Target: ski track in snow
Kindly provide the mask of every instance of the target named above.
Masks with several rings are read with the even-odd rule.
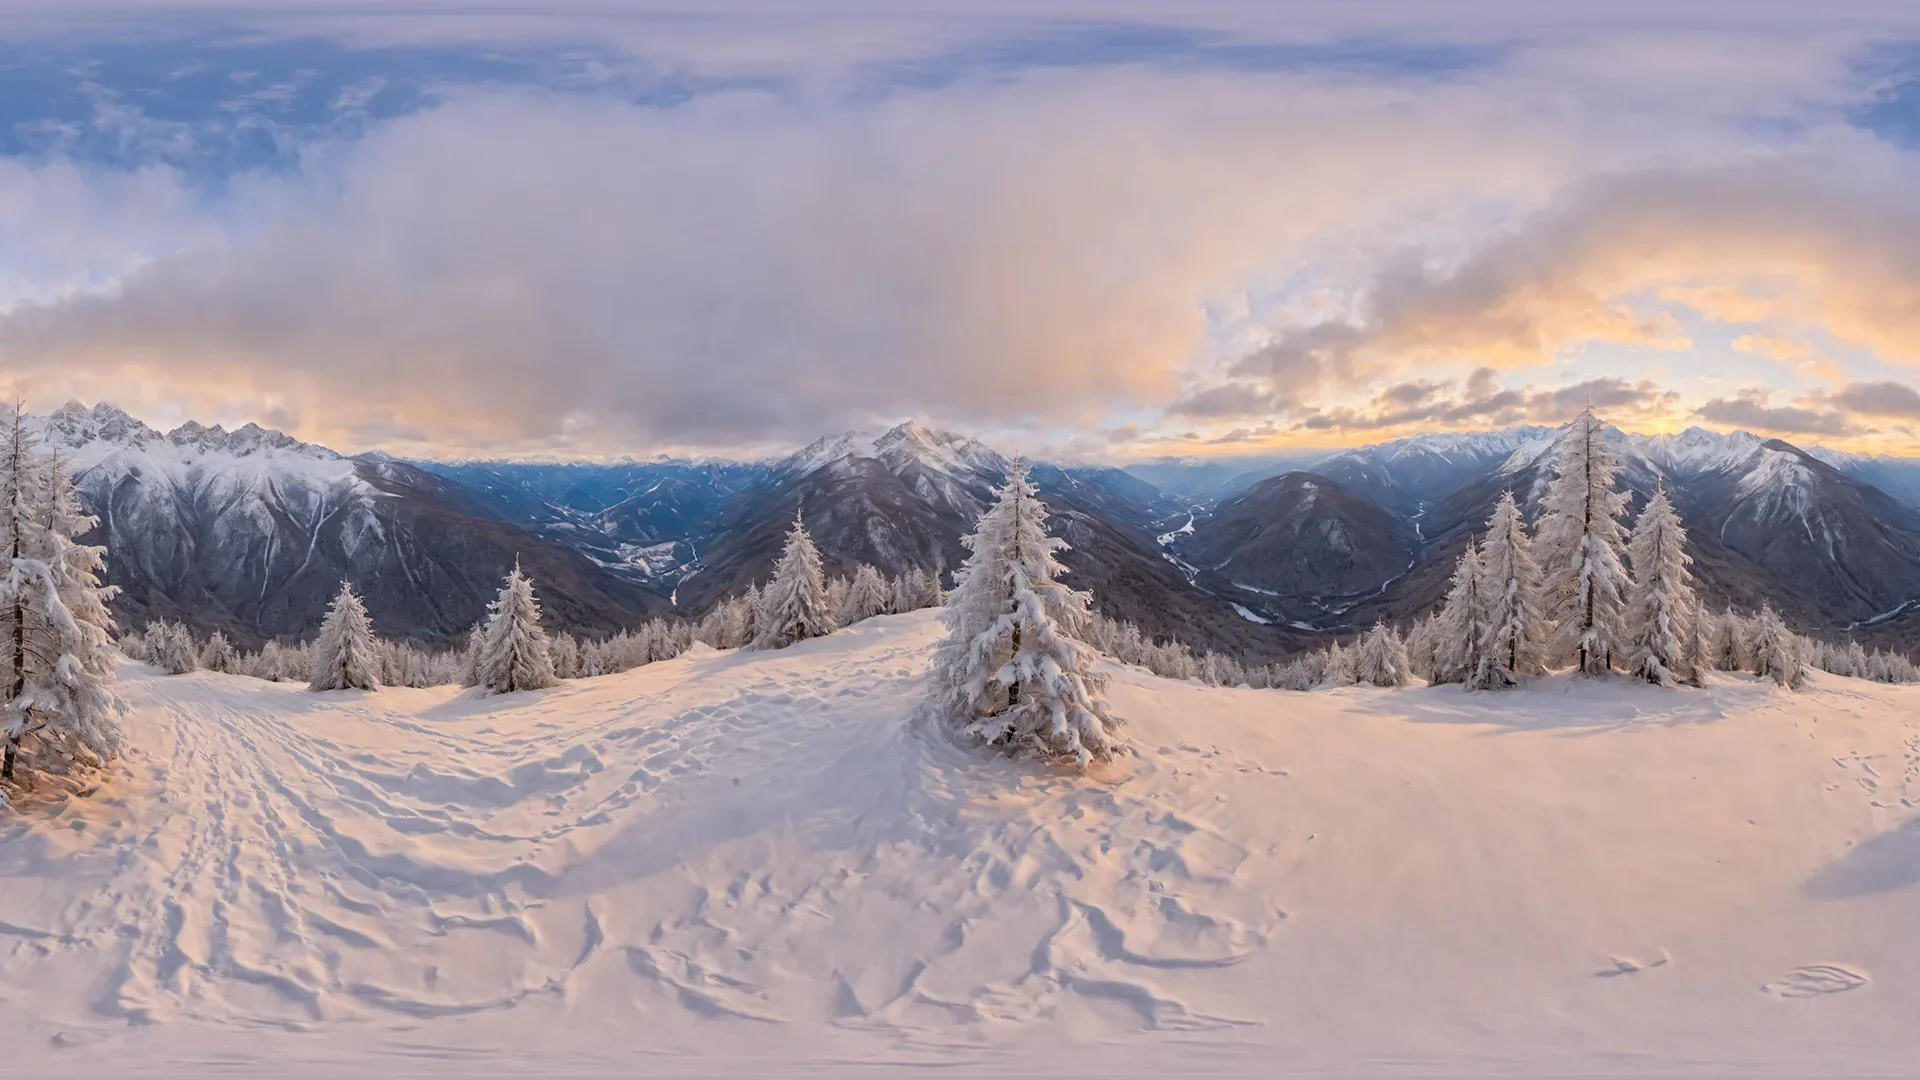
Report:
[[[1883,1061],[1920,968],[1905,919],[1920,870],[1910,786],[1920,774],[1913,690],[1827,679],[1794,696],[1741,677],[1704,692],[1558,680],[1510,695],[1352,688],[1308,694],[1207,689],[1117,669],[1115,691],[1136,755],[1082,778],[976,754],[914,719],[936,620],[924,613],[878,619],[774,655],[694,651],[674,661],[507,699],[439,689],[321,695],[235,677],[122,668],[134,740],[126,763],[90,797],[42,802],[0,827],[0,1035],[20,1029],[47,1055],[142,1054],[139,1033],[187,1032],[167,1048],[238,1038],[311,1039],[453,1064],[480,1050],[559,1040],[607,1053],[676,1053],[680,1065],[754,1051],[805,1060],[990,1065],[1022,1038],[1106,1054],[1118,1071],[1280,1060],[1342,1072],[1466,1062],[1585,1069],[1635,1045],[1643,1062],[1797,1062],[1802,1068]]]

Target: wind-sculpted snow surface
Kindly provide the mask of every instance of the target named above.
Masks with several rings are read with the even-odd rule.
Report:
[[[1919,691],[1822,677],[1800,695],[1734,677],[1699,692],[1550,680],[1508,695],[1348,689],[1303,695],[1207,688],[1112,670],[1135,754],[1083,777],[975,755],[917,718],[935,613],[883,617],[774,653],[694,652],[625,673],[502,698],[444,689],[316,694],[233,676],[122,670],[132,744],[126,764],[88,795],[42,792],[0,828],[0,1030],[12,1069],[90,1072],[124,1066],[202,1073],[208,1064],[464,1072],[509,1068],[841,1071],[857,1062],[1106,1071],[1451,1066],[1611,1069],[1676,1063],[1866,1068],[1902,1060],[1920,978],[1910,821],[1920,792]]]

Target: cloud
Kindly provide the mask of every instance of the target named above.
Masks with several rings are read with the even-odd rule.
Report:
[[[1293,74],[1164,77],[1124,70],[969,83],[870,102],[822,102],[751,92],[713,94],[663,107],[521,90],[476,94],[390,121],[357,141],[312,152],[301,175],[240,177],[217,239],[171,245],[106,288],[13,311],[0,321],[0,346],[11,370],[35,374],[52,394],[103,397],[103,378],[206,404],[301,400],[311,436],[347,442],[428,428],[445,432],[437,449],[471,453],[564,444],[603,451],[809,438],[821,430],[914,413],[957,424],[1081,422],[1092,411],[1171,401],[1207,332],[1206,296],[1229,294],[1261,266],[1321,233],[1460,186],[1530,196],[1545,158],[1574,153],[1552,122],[1519,114],[1479,88],[1331,87]],[[1294,145],[1339,130],[1340,152],[1302,170]]]
[[[1909,384],[1887,381],[1864,383],[1850,383],[1826,397],[1835,406],[1859,414],[1883,417],[1920,418],[1920,394]]]
[[[1806,405],[1771,406],[1773,390],[1757,387],[1741,390],[1733,398],[1716,398],[1708,401],[1695,412],[1698,417],[1711,423],[1753,429],[1776,434],[1846,436],[1861,432],[1846,416],[1836,412]]]
[[[1170,415],[1194,418],[1217,418],[1264,415],[1272,413],[1282,407],[1284,400],[1271,392],[1242,382],[1230,382],[1211,387],[1189,395],[1173,403],[1167,411]]]
[[[1920,163],[1884,148],[1856,147],[1862,165],[1839,176],[1827,155],[1781,156],[1725,167],[1664,168],[1599,176],[1569,185],[1551,204],[1460,259],[1418,248],[1385,261],[1360,288],[1354,318],[1278,330],[1271,342],[1245,356],[1233,370],[1291,394],[1391,376],[1416,364],[1472,363],[1510,369],[1544,365],[1589,341],[1666,352],[1693,347],[1679,316],[1810,326],[1891,361],[1920,364],[1920,213],[1907,193],[1920,183]],[[1832,371],[1812,349],[1775,335],[1756,333],[1737,338],[1735,349]]]
[[[59,162],[0,167],[0,366],[47,397],[111,398],[241,419],[283,409],[311,439],[440,453],[615,452],[789,441],[911,414],[961,425],[1103,432],[1113,417],[1163,409],[1215,439],[1211,420],[1261,439],[1315,422],[1338,430],[1563,416],[1566,389],[1504,388],[1506,376],[1589,339],[1670,350],[1688,340],[1671,296],[1723,316],[1747,302],[1763,315],[1834,324],[1836,337],[1884,352],[1907,338],[1912,213],[1896,195],[1911,168],[1834,126],[1844,42],[1749,34],[1677,57],[1663,36],[1498,44],[1432,77],[1412,61],[1329,64],[1324,32],[1307,61],[1208,69],[1211,46],[1120,63],[1100,56],[1022,68],[975,23],[958,43],[920,26],[824,36],[809,78],[790,78],[799,47],[770,22],[735,27],[695,20],[658,30],[730,77],[671,100],[510,88],[447,91],[440,103],[287,148],[298,170],[235,174],[215,198],[174,173]],[[1667,408],[1671,392],[1613,370],[1573,365],[1567,375],[1626,410]],[[1752,120],[1755,111],[1831,141],[1830,151],[1779,153]]]
[[[1762,334],[1746,334],[1733,339],[1729,345],[1734,351],[1764,357],[1781,363],[1811,377],[1840,381],[1844,376],[1841,365],[1809,342]],[[1729,308],[1713,308],[1708,301],[1693,305],[1711,310],[1720,310],[1724,316]]]
[[[1657,418],[1671,411],[1679,400],[1677,393],[1646,380],[1634,382],[1607,376],[1553,389],[1503,389],[1490,378],[1492,371],[1481,368],[1459,384],[1420,383],[1417,393],[1404,383],[1379,392],[1367,408],[1340,408],[1310,411],[1298,421],[1301,429],[1312,431],[1375,432],[1398,428],[1451,429],[1531,423],[1561,423],[1590,406],[1616,423],[1631,424]]]

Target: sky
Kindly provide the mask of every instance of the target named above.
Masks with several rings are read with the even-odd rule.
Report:
[[[66,3],[0,3],[0,383],[36,408],[110,400],[154,424],[260,422],[344,450],[469,457],[768,453],[831,432],[916,418],[1052,455],[1121,462],[1173,455],[1241,458],[1566,418],[1588,404],[1630,430],[1736,429],[1859,451],[1920,455],[1920,6],[1908,3],[1311,3],[1181,0],[628,4]]]

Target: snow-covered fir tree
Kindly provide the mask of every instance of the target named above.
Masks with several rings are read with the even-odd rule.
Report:
[[[1780,686],[1798,689],[1805,682],[1805,659],[1800,642],[1769,604],[1763,604],[1762,610],[1752,623],[1749,650],[1754,659],[1754,669],[1758,675],[1771,678]]]
[[[313,645],[309,691],[326,692],[352,689],[373,690],[379,687],[381,661],[370,620],[362,602],[347,582],[343,580]]]
[[[836,628],[848,624],[845,618],[850,582],[846,577],[834,576],[827,579],[825,594],[825,609],[835,614]]]
[[[1684,651],[1686,662],[1686,681],[1695,686],[1705,686],[1707,673],[1715,668],[1714,655],[1717,620],[1696,593],[1692,609],[1688,614],[1686,639]]]
[[[169,623],[164,626],[164,634],[158,658],[159,665],[172,674],[185,674],[199,670],[200,648],[194,640],[190,631],[184,624]]]
[[[1359,684],[1383,687],[1398,687],[1407,685],[1411,679],[1410,664],[1405,646],[1397,632],[1382,621],[1376,621],[1372,628],[1362,637],[1353,653],[1354,680]]]
[[[1416,677],[1430,682],[1434,681],[1434,671],[1436,647],[1433,618],[1424,615],[1416,618],[1405,637],[1410,672]]]
[[[1465,679],[1478,689],[1515,685],[1521,677],[1535,673],[1543,667],[1542,646],[1548,628],[1540,611],[1542,579],[1525,522],[1510,489],[1503,493],[1490,519],[1479,551],[1482,580],[1478,588],[1483,614],[1483,641]]]
[[[531,580],[522,573],[517,559],[496,599],[491,604],[485,639],[477,667],[478,684],[492,695],[553,687],[557,682],[547,637],[541,625],[541,616]]]
[[[238,657],[231,644],[222,632],[216,629],[210,636],[200,653],[199,666],[206,670],[224,673],[233,671]]]
[[[761,649],[784,648],[798,641],[831,633],[836,627],[835,615],[828,603],[820,556],[800,517],[797,513],[781,556],[774,568],[773,575],[762,596],[754,647]]]
[[[1624,537],[1620,521],[1628,496],[1613,489],[1619,464],[1613,451],[1605,442],[1604,426],[1589,407],[1569,424],[1557,447],[1553,478],[1544,499],[1538,530],[1538,555],[1545,574],[1548,616],[1559,624],[1553,642],[1559,654],[1573,657],[1580,671],[1591,674],[1607,671],[1615,655],[1626,653],[1624,618],[1627,573],[1622,560]]]
[[[1349,651],[1336,638],[1328,647],[1321,656],[1318,666],[1318,684],[1332,686],[1352,685],[1356,682],[1353,658]]]
[[[17,407],[9,424],[4,461],[0,461],[0,534],[7,541],[0,553],[0,610],[9,616],[4,672],[9,695],[0,714],[0,780],[15,780],[26,745],[33,748],[32,768],[59,770],[73,764],[98,765],[118,754],[120,705],[114,693],[113,626],[106,604],[116,590],[100,583],[105,549],[77,542],[97,521],[81,510],[71,477],[55,454],[44,461],[35,451]]]
[[[1667,687],[1689,676],[1687,621],[1697,606],[1685,543],[1685,530],[1661,483],[1642,510],[1634,526],[1628,550],[1633,575],[1629,585],[1626,619],[1629,671],[1650,682]]]
[[[550,648],[556,677],[563,679],[576,678],[581,675],[581,659],[582,653],[579,641],[570,634],[563,631],[550,635]]]
[[[1469,538],[1451,578],[1448,595],[1432,621],[1434,652],[1432,681],[1436,683],[1471,683],[1475,673],[1483,669],[1485,658],[1487,607],[1483,594],[1485,571],[1477,539]]]
[[[963,541],[970,552],[941,618],[949,634],[936,649],[931,672],[933,701],[963,736],[1049,760],[1070,760],[1082,768],[1119,750],[1121,724],[1102,696],[1102,680],[1092,668],[1093,650],[1076,639],[1088,627],[1090,597],[1055,580],[1064,570],[1054,556],[1067,545],[1046,532],[1046,511],[1020,460],[1016,460],[974,533]]]
[[[1714,668],[1724,671],[1739,671],[1747,666],[1742,622],[1729,605],[1714,622],[1711,654]]]
[[[890,592],[886,580],[875,567],[863,563],[857,568],[851,581],[841,614],[841,625],[850,625],[870,617],[886,613],[890,605]]]

